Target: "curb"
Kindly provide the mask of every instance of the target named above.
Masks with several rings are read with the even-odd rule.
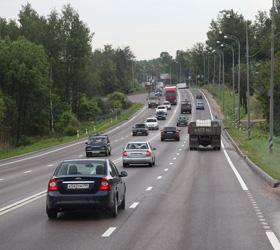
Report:
[[[278,187],[280,184],[280,180],[276,179],[273,178],[264,171],[251,160],[248,156],[244,154],[236,143],[230,135],[226,129],[224,129],[224,132],[226,136],[230,141],[236,150],[238,154],[242,157],[250,168],[259,176],[265,181],[273,188]]]

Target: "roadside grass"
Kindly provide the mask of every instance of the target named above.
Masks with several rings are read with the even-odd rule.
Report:
[[[253,126],[251,129],[251,136],[248,140],[247,131],[243,124],[239,129],[235,127],[233,119],[233,98],[232,91],[225,89],[224,100],[224,124],[228,129],[228,131],[232,137],[246,155],[261,168],[268,174],[272,177],[276,179],[280,179],[280,137],[275,137],[274,142],[273,153],[270,153],[268,149],[268,132],[261,129],[257,126]],[[216,101],[222,110],[222,95],[219,86],[210,84],[212,85],[204,85],[203,88],[208,90],[213,96]],[[241,118],[245,119],[246,117],[244,109],[241,109]],[[237,100],[237,94],[235,99]]]
[[[133,103],[130,108],[121,112],[116,118],[99,121],[95,123],[90,122],[82,123],[80,129],[79,138],[76,136],[70,136],[46,138],[38,138],[36,142],[26,146],[22,146],[14,148],[8,148],[0,150],[0,159],[5,159],[11,157],[33,152],[66,143],[77,141],[82,138],[84,138],[91,134],[101,133],[105,130],[118,124],[126,120],[127,120],[139,110],[143,107],[143,104],[137,103]],[[86,135],[86,128],[88,133]]]

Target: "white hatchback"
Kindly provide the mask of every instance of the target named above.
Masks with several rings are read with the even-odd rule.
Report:
[[[149,117],[151,118],[147,118],[145,122],[146,127],[150,130],[158,130],[159,128],[159,124],[157,118],[153,117]]]
[[[171,103],[168,101],[164,101],[163,104],[167,109],[167,110],[171,110]]]
[[[158,111],[162,111],[165,112],[166,116],[167,114],[167,110],[166,106],[162,105],[158,106],[156,109],[156,114]]]

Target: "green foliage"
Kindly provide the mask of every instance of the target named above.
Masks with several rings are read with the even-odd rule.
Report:
[[[124,108],[125,104],[125,95],[123,93],[119,92],[116,91],[111,94],[110,94],[107,96],[109,105],[114,109],[120,109]]]
[[[95,120],[96,115],[97,115],[101,114],[101,110],[99,106],[98,105],[97,101],[93,99],[89,99],[85,94],[83,94],[80,99],[80,103],[79,118],[82,121],[91,121]]]
[[[79,130],[80,123],[73,113],[69,112],[70,111],[66,111],[64,112],[63,112],[58,122],[56,127],[56,131],[61,135],[72,136],[76,134],[77,134],[77,130]]]

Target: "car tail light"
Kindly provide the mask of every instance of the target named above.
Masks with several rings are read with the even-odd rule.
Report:
[[[124,151],[123,154],[124,157],[128,156],[128,155],[127,151]]]
[[[164,132],[165,131],[161,130],[161,134],[164,134]]]
[[[102,178],[101,181],[99,189],[100,190],[104,191],[105,190],[110,191],[111,189],[111,185],[108,180],[107,178]]]
[[[176,131],[176,135],[179,135],[179,131]]]
[[[146,152],[146,156],[149,156],[147,157],[151,156],[151,153],[148,149]]]
[[[48,191],[58,191],[57,180],[55,178],[51,178],[48,184]]]

